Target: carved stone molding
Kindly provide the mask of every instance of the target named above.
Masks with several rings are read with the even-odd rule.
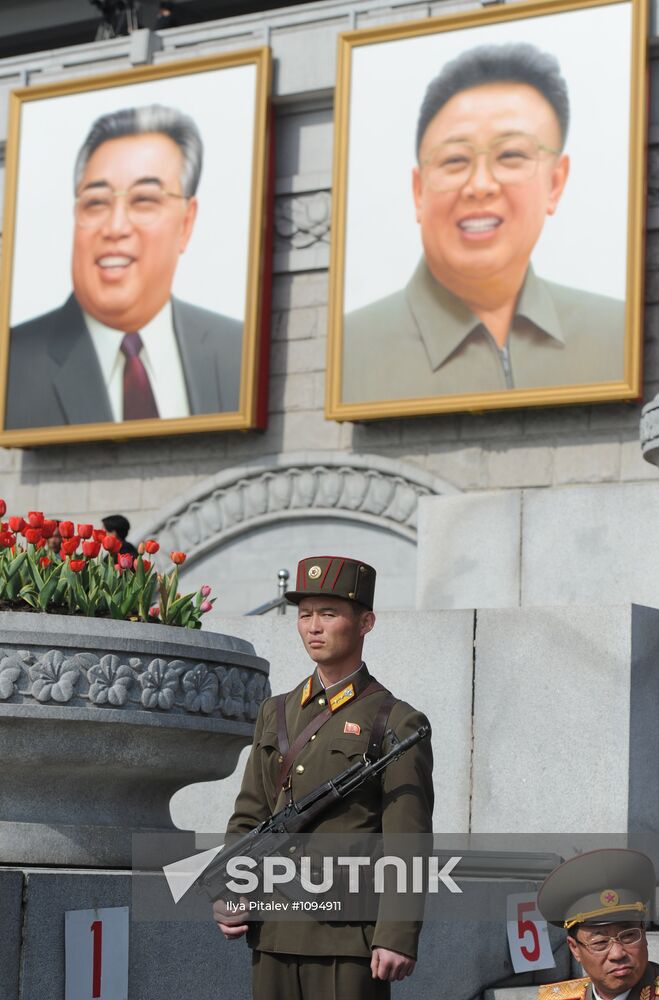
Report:
[[[659,395],[643,407],[641,415],[640,428],[640,439],[643,456],[649,463],[659,467]]]
[[[153,522],[139,527],[141,537],[155,536],[161,540],[163,551],[182,550],[188,552],[188,564],[232,538],[269,523],[332,516],[375,525],[414,541],[416,537],[416,515],[419,496],[456,493],[455,487],[424,472],[388,459],[331,453],[291,455],[274,462],[260,462],[234,470],[228,470],[206,481],[180,501],[164,510]]]
[[[306,249],[318,243],[329,245],[329,239],[331,220],[331,194],[327,191],[317,191],[310,193],[280,196],[276,199],[274,220],[275,238],[275,252]]]

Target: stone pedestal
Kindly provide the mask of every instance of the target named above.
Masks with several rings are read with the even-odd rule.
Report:
[[[255,655],[252,644],[227,635],[147,624],[5,612],[0,615],[0,862],[12,864],[47,864],[130,867],[132,833],[173,830],[168,803],[176,790],[194,782],[225,777],[234,770],[240,750],[250,743],[258,707],[268,692],[267,662]]]

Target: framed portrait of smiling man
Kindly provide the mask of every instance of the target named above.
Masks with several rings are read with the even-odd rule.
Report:
[[[632,399],[640,396],[641,376],[647,0],[543,0],[351,32],[340,36],[335,120],[333,236],[331,264],[326,416],[339,421],[434,413]]]
[[[7,158],[0,336],[0,445],[13,446],[249,428],[264,425],[268,308],[263,219],[272,193],[268,191],[270,51],[261,48],[17,90],[11,94]]]

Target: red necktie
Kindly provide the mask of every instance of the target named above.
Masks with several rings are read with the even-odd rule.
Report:
[[[139,333],[126,333],[119,347],[125,358],[123,382],[124,392],[123,419],[128,420],[153,418],[159,416],[158,409],[145,366],[139,356],[143,344]]]

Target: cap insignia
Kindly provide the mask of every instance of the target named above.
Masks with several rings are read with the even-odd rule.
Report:
[[[301,707],[304,707],[310,699],[312,686],[313,674],[307,680],[303,688],[301,695],[301,702],[300,700]]]
[[[355,692],[353,685],[351,683],[332,697],[330,699],[330,708],[333,713],[344,704],[354,698]]]
[[[322,571],[320,566],[314,565],[309,568],[308,573],[308,577],[313,580],[318,579],[321,575]]]
[[[619,902],[619,897],[617,893],[613,890],[604,890],[600,895],[600,901],[603,905],[607,907],[612,906],[616,906]]]

